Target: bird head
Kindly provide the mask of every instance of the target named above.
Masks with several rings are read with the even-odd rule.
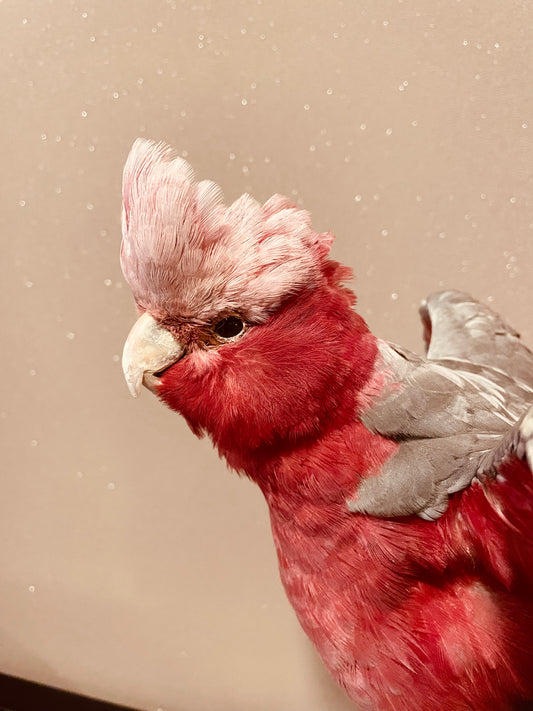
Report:
[[[341,284],[352,272],[327,258],[334,236],[313,231],[308,213],[276,194],[262,205],[246,194],[227,207],[223,204],[219,187],[211,181],[194,182],[191,167],[165,144],[138,139],[133,146],[124,167],[121,266],[140,313],[124,347],[123,368],[130,392],[137,397],[143,384],[173,409],[184,415],[196,435],[208,432],[223,451],[253,447],[288,437],[293,439],[315,433],[346,401],[347,382],[358,381],[353,372],[354,357],[358,354],[361,379],[372,360],[371,348],[361,346],[368,329],[351,308],[355,296]]]

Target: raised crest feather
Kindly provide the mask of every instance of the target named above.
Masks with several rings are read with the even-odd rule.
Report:
[[[286,198],[276,194],[263,205],[245,193],[227,208],[223,203],[221,189],[211,181],[195,182],[192,168],[186,161],[173,155],[168,145],[139,138],[135,141],[126,162],[123,177],[123,204],[121,264],[126,279],[140,308],[148,310],[157,317],[177,316],[208,320],[227,308],[241,310],[251,320],[260,322],[289,295],[318,282],[334,236],[314,232],[307,212],[298,208]]]

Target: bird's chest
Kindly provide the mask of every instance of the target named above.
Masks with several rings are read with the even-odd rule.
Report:
[[[404,582],[394,578],[387,563],[387,555],[373,555],[373,534],[369,529],[367,520],[344,512],[342,505],[333,504],[322,506],[301,502],[298,506],[269,500],[273,535],[278,556],[281,579],[289,599],[304,630],[318,650],[326,665],[341,684],[349,686],[353,696],[359,684],[364,698],[364,680],[359,671],[361,664],[373,663],[380,638],[386,634],[387,610],[399,602],[406,591]]]

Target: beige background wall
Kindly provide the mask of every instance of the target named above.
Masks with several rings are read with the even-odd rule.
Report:
[[[228,472],[206,442],[194,439],[178,416],[165,410],[146,391],[139,402],[129,399],[118,360],[135,311],[118,266],[121,168],[130,145],[138,135],[169,141],[191,161],[199,176],[218,180],[230,200],[246,190],[265,200],[273,191],[287,193],[313,212],[316,227],[336,232],[335,256],[355,267],[360,310],[377,334],[419,350],[421,341],[416,306],[424,294],[444,286],[468,289],[503,313],[533,343],[531,271],[533,264],[533,2],[492,0],[197,1],[189,0],[3,0],[0,4],[3,169],[1,174],[3,335],[1,422],[4,442],[0,512],[0,670],[150,710],[341,711],[349,706],[328,678],[293,617],[278,580],[266,509],[257,490]]]

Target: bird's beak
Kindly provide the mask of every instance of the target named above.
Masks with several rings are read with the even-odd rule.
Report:
[[[130,331],[123,350],[122,367],[128,387],[133,397],[138,397],[143,384],[156,394],[160,381],[154,374],[167,368],[181,358],[184,352],[184,346],[176,340],[170,332],[159,325],[151,315],[145,312],[136,322]]]

